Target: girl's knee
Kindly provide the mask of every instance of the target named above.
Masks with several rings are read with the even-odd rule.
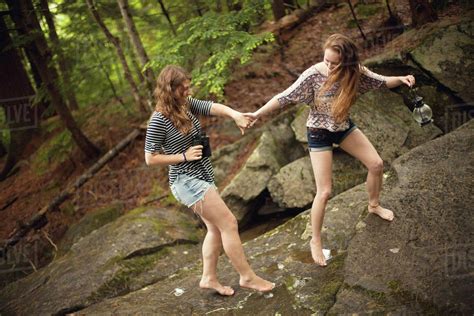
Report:
[[[331,197],[332,191],[330,188],[325,188],[327,189],[322,189],[317,191],[317,193],[315,197],[315,200],[320,200],[327,201]]]
[[[380,158],[374,160],[367,165],[368,170],[371,172],[375,173],[379,173],[383,172],[384,164],[382,159]]]
[[[216,236],[220,236],[220,231],[217,226],[213,225],[206,225],[208,235],[209,234],[216,235]]]
[[[221,226],[221,230],[224,231],[238,231],[238,222],[236,218],[233,214],[229,214],[231,215],[227,215],[223,220]]]

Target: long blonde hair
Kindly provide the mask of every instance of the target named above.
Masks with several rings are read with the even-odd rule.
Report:
[[[172,122],[178,130],[184,134],[187,134],[192,128],[192,122],[187,114],[186,100],[177,94],[177,89],[184,85],[185,81],[192,79],[189,74],[181,67],[173,65],[166,65],[159,75],[156,82],[156,87],[154,91],[154,95],[156,99],[156,103],[155,110],[160,112]]]
[[[317,96],[316,100],[320,100],[318,99],[338,81],[340,85],[338,89],[335,93],[335,97],[333,101],[331,110],[336,122],[340,123],[346,119],[350,108],[355,101],[359,83],[361,71],[360,68],[360,62],[358,54],[358,50],[355,44],[351,39],[344,35],[338,33],[330,35],[323,46],[323,50],[330,49],[338,53],[340,57],[340,62],[331,72],[327,80],[321,88]]]

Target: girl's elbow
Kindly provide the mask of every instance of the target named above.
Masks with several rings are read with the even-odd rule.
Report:
[[[153,155],[149,153],[145,153],[145,162],[147,166],[149,166],[153,165],[152,159],[153,157]]]

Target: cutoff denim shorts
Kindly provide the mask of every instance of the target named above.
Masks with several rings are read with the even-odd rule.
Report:
[[[324,129],[317,129],[307,128],[307,135],[309,151],[318,151],[333,150],[333,144],[340,144],[357,126],[349,118],[349,126],[346,130],[334,132]]]
[[[176,179],[170,187],[173,195],[178,201],[188,207],[192,207],[196,203],[204,199],[204,196],[207,192],[209,188],[213,187],[217,189],[214,183],[209,182],[184,174],[178,174]]]

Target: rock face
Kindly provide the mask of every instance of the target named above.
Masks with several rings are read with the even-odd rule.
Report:
[[[60,244],[58,254],[61,255],[67,252],[73,244],[80,240],[83,237],[106,224],[113,221],[119,217],[124,214],[124,207],[122,203],[117,203],[106,207],[88,212],[80,221],[72,225],[68,230],[62,239]]]
[[[474,93],[472,87],[472,79],[471,74],[474,73],[474,23],[472,20],[459,24],[450,26],[432,33],[419,45],[415,49],[411,51],[411,55],[416,63],[431,74],[438,81],[452,90],[463,100],[470,103],[474,102]]]
[[[258,198],[266,188],[271,177],[279,171],[281,167],[304,155],[304,150],[296,141],[292,130],[290,124],[294,118],[295,108],[276,117],[260,131],[246,137],[258,137],[254,141],[254,148],[228,183],[224,188],[220,188],[222,192],[221,195],[238,220],[243,222],[248,213],[255,210],[258,203]],[[217,172],[222,180],[222,170],[229,170],[236,163],[235,158],[231,158],[220,152],[232,152],[227,146],[219,151],[216,161],[217,168]],[[234,150],[243,150],[238,146],[248,144],[252,141],[243,139],[238,145],[229,145]],[[231,157],[237,157],[234,153]]]
[[[442,134],[442,130],[431,124],[421,127],[415,122],[410,111],[404,104],[401,96],[386,89],[376,91],[372,91],[361,96],[354,105],[351,111],[353,120],[370,140],[380,155],[383,160],[390,163],[397,157],[411,149]]]
[[[442,133],[440,129],[431,124],[422,128],[414,121],[408,108],[404,105],[402,97],[386,89],[366,93],[359,98],[351,110],[351,116],[354,122],[370,140],[384,161],[390,164],[394,159],[410,149],[436,137]],[[301,208],[311,204],[316,193],[316,189],[310,160],[307,156],[285,166],[269,181],[268,188],[273,200],[281,207],[288,208]],[[339,151],[335,151],[333,166],[333,195],[336,195],[352,187],[365,181],[367,172],[365,167],[355,159]],[[309,111],[308,106],[301,106],[298,111],[296,117],[291,125],[298,140],[306,142],[306,121]]]
[[[446,132],[453,130],[464,123],[472,116],[473,102],[473,93],[470,87],[471,75],[474,67],[473,60],[473,29],[472,14],[461,16],[452,17],[424,25],[422,28],[414,29],[405,32],[386,45],[383,53],[375,56],[365,61],[365,65],[377,72],[383,74],[400,75],[413,74],[416,78],[416,83],[417,94],[423,97],[433,110],[435,124]],[[397,89],[408,98],[408,89]]]
[[[313,200],[316,194],[316,185],[314,179],[313,171],[309,155],[308,155],[283,167],[276,175],[272,177],[268,185],[268,189],[272,197],[273,201],[283,208],[302,208],[308,206]],[[363,182],[366,176],[366,170],[361,163],[344,152],[340,150],[335,150],[333,155],[334,159],[333,164],[333,181],[332,196],[339,194]]]
[[[199,241],[200,235],[189,217],[174,211],[151,208],[139,208],[129,212],[116,220],[92,232],[75,243],[66,254],[35,273],[5,287],[0,292],[0,314],[40,315],[62,313],[79,309],[107,297],[126,293],[144,286],[176,271],[185,265],[185,260],[195,260],[196,256],[185,256],[182,252]],[[177,257],[170,262],[162,258],[167,256]]]
[[[238,289],[233,297],[221,297],[199,291],[198,286],[200,268],[199,264],[142,289],[123,296],[106,300],[81,310],[81,314],[152,314],[161,313],[202,315],[215,313],[227,315],[272,314],[310,315],[315,313],[344,314],[351,313],[472,314],[472,289],[474,285],[472,270],[472,240],[474,228],[474,213],[465,211],[472,205],[472,188],[464,185],[472,178],[473,166],[464,162],[474,159],[474,121],[457,130],[413,149],[396,160],[385,182],[382,204],[394,210],[396,217],[391,224],[367,212],[367,203],[364,185],[357,186],[329,200],[323,227],[323,245],[331,249],[333,257],[326,268],[317,267],[312,262],[308,243],[310,238],[309,213],[305,212],[273,230],[245,244],[246,252],[253,267],[259,274],[277,282],[277,287],[268,295]],[[226,260],[220,260],[219,271],[222,282],[237,287],[238,276]]]
[[[396,220],[390,224],[374,226],[374,219],[366,219],[365,224],[350,242],[345,269],[345,281],[350,288],[341,294],[331,312],[342,313],[355,310],[348,304],[359,295],[357,288],[367,289],[365,298],[380,304],[390,304],[392,294],[399,297],[397,311],[407,311],[414,299],[425,303],[423,308],[432,313],[460,313],[471,314],[473,310],[472,302],[473,298],[472,289],[474,285],[472,250],[474,226],[473,213],[465,211],[472,208],[472,186],[466,186],[471,180],[474,169],[472,163],[474,156],[474,122],[471,121],[457,130],[431,142],[418,147],[396,160],[393,165],[397,180],[384,195],[383,202],[396,212]],[[380,293],[379,297],[370,299],[371,293]]]

